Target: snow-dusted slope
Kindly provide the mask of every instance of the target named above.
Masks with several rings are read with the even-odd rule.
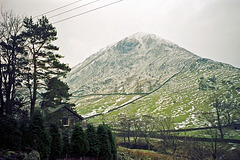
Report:
[[[73,96],[70,101],[76,104],[75,110],[84,117],[90,117],[96,115],[104,115],[104,119],[108,121],[112,121],[114,116],[124,112],[128,115],[140,115],[147,114],[153,116],[169,116],[173,117],[177,123],[176,127],[180,128],[184,128],[196,126],[205,126],[204,122],[199,119],[199,115],[202,111],[207,112],[212,110],[210,105],[212,102],[208,99],[214,94],[221,94],[230,97],[236,101],[240,102],[240,69],[227,64],[217,62],[199,57],[188,51],[169,41],[151,34],[137,33],[103,49],[91,56],[82,63],[74,67],[67,77],[66,81],[70,87]],[[102,121],[102,116],[96,116],[92,121]]]
[[[67,77],[66,81],[69,85],[73,95],[83,95],[97,93],[111,93],[118,92],[122,93],[147,92],[155,88],[173,74],[179,71],[192,60],[200,58],[184,49],[166,40],[150,34],[141,33],[137,33],[120,41],[113,45],[106,47],[87,59],[82,63],[74,67]]]

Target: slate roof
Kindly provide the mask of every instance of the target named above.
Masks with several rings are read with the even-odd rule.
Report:
[[[64,108],[66,109],[79,118],[79,119],[84,120],[84,118],[80,115],[78,114],[74,111],[65,105],[61,107],[56,109],[56,110],[51,113],[52,114],[57,112]]]

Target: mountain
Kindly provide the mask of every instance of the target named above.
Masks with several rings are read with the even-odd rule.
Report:
[[[68,76],[67,81],[71,88],[71,92],[75,95],[83,95],[97,93],[109,93],[120,92],[133,93],[141,90],[141,92],[147,92],[164,81],[172,75],[180,70],[191,61],[198,58],[197,56],[182,48],[168,41],[153,35],[138,33],[124,39],[119,42],[100,51],[87,59],[82,63],[74,67]]]
[[[76,104],[76,111],[84,117],[97,116],[92,119],[97,121],[102,117],[97,115],[104,115],[105,118],[111,120],[112,117],[120,113],[125,113],[129,115],[140,114],[146,114],[168,116],[173,116],[178,123],[180,128],[191,126],[201,125],[201,122],[196,117],[201,111],[210,109],[209,96],[217,93],[227,95],[239,101],[240,89],[240,69],[227,64],[202,58],[169,41],[152,34],[141,33],[137,33],[101,50],[88,58],[83,62],[72,68],[65,81],[70,86],[70,91],[73,95],[70,101]]]

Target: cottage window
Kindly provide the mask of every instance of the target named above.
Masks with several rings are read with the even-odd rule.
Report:
[[[63,126],[69,126],[69,118],[68,117],[64,117],[63,119],[62,117],[62,122]]]

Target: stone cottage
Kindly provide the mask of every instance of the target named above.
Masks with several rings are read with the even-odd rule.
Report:
[[[47,115],[47,122],[48,124],[53,123],[57,124],[60,128],[72,128],[76,123],[80,123],[85,119],[80,115],[78,114],[74,111],[65,105],[61,107]]]

